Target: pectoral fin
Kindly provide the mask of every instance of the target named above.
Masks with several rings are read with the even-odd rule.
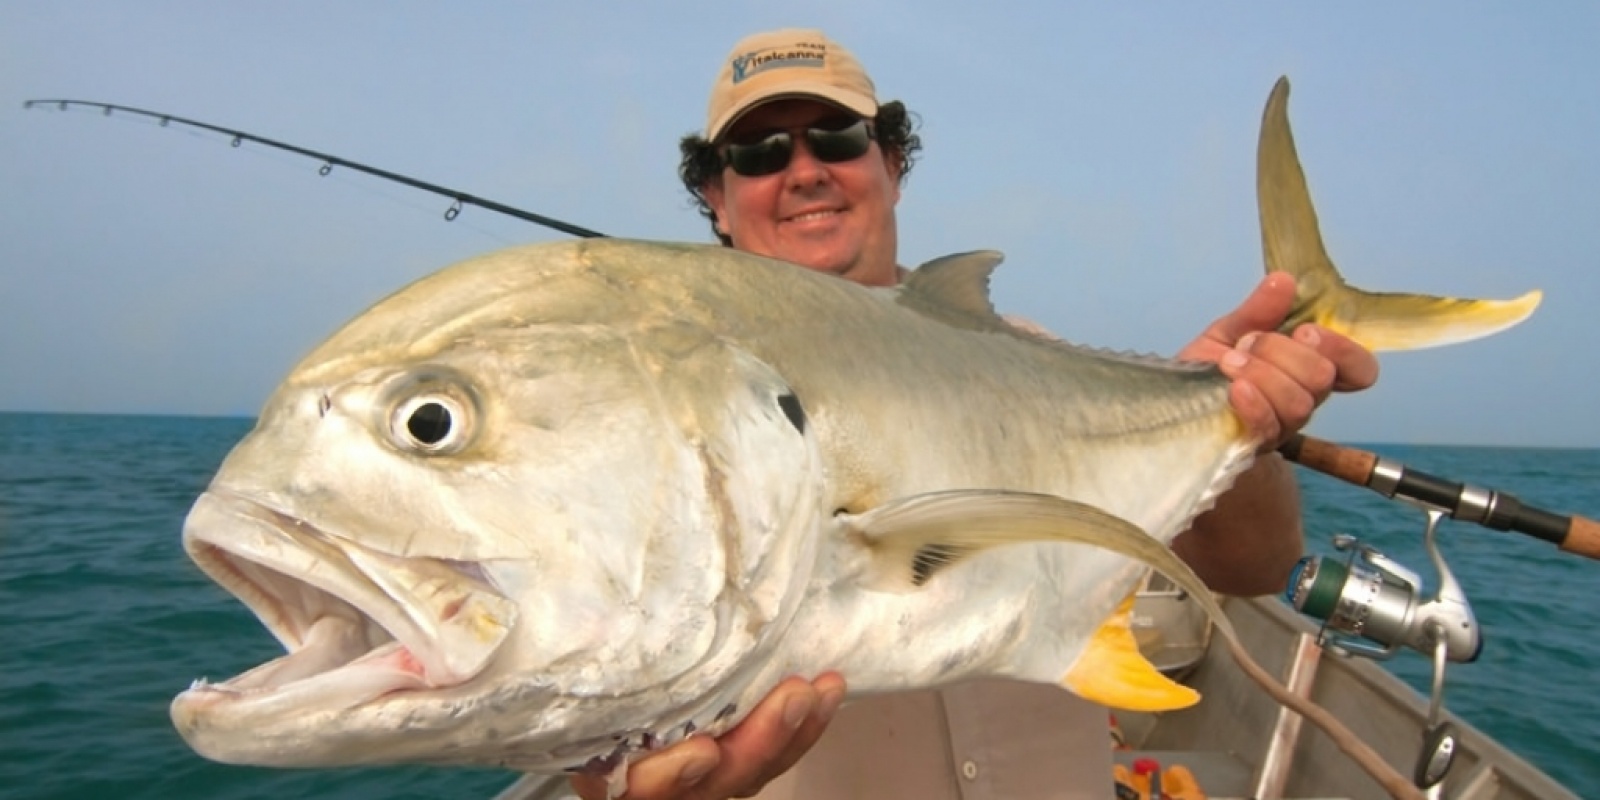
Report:
[[[1190,594],[1227,638],[1234,638],[1231,625],[1205,585],[1171,550],[1130,522],[1088,505],[1049,495],[1003,491],[977,490],[930,493],[899,500],[862,514],[841,516],[839,520],[869,555],[862,569],[862,582],[870,589],[904,592],[915,591],[965,559],[990,547],[1027,542],[1081,543],[1106,549],[1153,566]],[[1077,662],[1059,679],[1064,686],[1087,698],[1116,707],[1142,710],[1180,708],[1196,703],[1199,695],[1166,679],[1140,654],[1130,627],[1131,597],[1093,636]]]
[[[1091,638],[1084,652],[1062,679],[1062,684],[1081,697],[1109,707],[1137,711],[1159,711],[1185,708],[1199,702],[1199,692],[1168,679],[1142,655],[1131,629],[1131,613],[1135,596],[1130,595]]]
[[[843,515],[837,520],[864,549],[869,557],[863,568],[862,582],[872,589],[897,592],[914,591],[950,567],[983,550],[1007,544],[1050,542],[1090,544],[1135,558],[1166,572],[1180,570],[1174,581],[1194,591],[1205,592],[1204,586],[1171,551],[1132,523],[1092,506],[1050,495],[992,490],[932,492],[898,500],[859,515]]]

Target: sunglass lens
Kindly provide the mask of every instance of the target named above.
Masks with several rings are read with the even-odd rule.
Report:
[[[775,132],[757,142],[748,144],[729,144],[726,150],[727,163],[741,176],[752,177],[770,174],[780,171],[788,164],[793,147],[792,137],[786,132]]]
[[[811,151],[819,160],[829,163],[837,163],[856,159],[866,153],[870,145],[870,135],[866,121],[858,119],[853,123],[840,129],[832,130],[824,128],[809,128],[804,132]]]

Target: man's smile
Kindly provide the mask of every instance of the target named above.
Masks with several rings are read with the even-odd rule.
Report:
[[[823,208],[808,210],[781,218],[779,222],[801,224],[831,220],[842,214],[845,210],[841,208]]]

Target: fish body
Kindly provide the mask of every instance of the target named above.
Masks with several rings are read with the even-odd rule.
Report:
[[[270,697],[313,689],[291,685],[256,696],[206,687],[179,701],[180,721],[209,734],[234,716],[242,745],[256,748],[281,724],[291,744],[318,727],[369,730],[350,751],[318,746],[292,759],[422,758],[451,750],[420,731],[441,729],[475,758],[534,768],[581,766],[597,752],[534,759],[574,738],[611,747],[614,734],[671,740],[674,730],[715,730],[788,673],[841,669],[858,692],[891,691],[992,673],[1055,681],[1138,578],[1139,567],[1112,553],[1081,546],[1028,545],[997,550],[909,593],[871,586],[871,551],[851,541],[846,520],[903,498],[950,490],[997,489],[1070,497],[1130,520],[1167,542],[1254,453],[1227,405],[1225,381],[1211,369],[1093,352],[1015,333],[991,316],[934,318],[914,306],[946,301],[938,292],[980,292],[993,258],[979,255],[929,265],[898,291],[876,290],[719,247],[599,240],[517,248],[465,263],[423,280],[378,306],[309,356],[269,401],[257,429],[229,458],[185,526],[189,551],[215,575],[241,562],[323,574],[318,590],[345,598],[296,618],[253,604],[292,649],[325,611],[364,646],[388,641],[360,618],[370,617],[404,645],[370,667],[406,673],[389,692],[351,708],[334,680],[312,708]],[[410,429],[430,406],[448,408],[453,431],[431,446]],[[403,649],[422,668],[416,676],[397,663]]]
[[[1056,684],[1107,705],[1164,709],[1194,702],[1192,692],[1161,679],[1131,644],[1124,604],[1149,562],[1204,590],[1165,547],[1249,465],[1259,447],[1229,409],[1226,379],[1212,367],[1083,348],[1016,330],[993,313],[986,288],[997,254],[972,253],[925,264],[896,289],[876,289],[721,247],[589,239],[516,248],[450,266],[381,301],[306,356],[269,399],[254,430],[231,453],[185,523],[184,546],[201,567],[250,606],[290,654],[223,683],[199,682],[172,702],[174,725],[198,753],[227,762],[300,767],[392,762],[491,764],[538,772],[615,769],[633,754],[732,726],[785,675],[841,671],[855,694],[900,691],[991,675]],[[1324,270],[1306,251],[1304,221],[1263,204],[1263,237],[1277,268]],[[1456,330],[1486,306],[1464,302],[1432,328]],[[1264,130],[1288,124],[1270,103]],[[1272,256],[1285,235],[1301,243]]]

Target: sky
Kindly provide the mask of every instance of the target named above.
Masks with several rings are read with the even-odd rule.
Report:
[[[1454,2],[1390,4],[875,2],[474,3],[0,0],[0,410],[252,415],[299,357],[372,302],[432,270],[493,249],[565,235],[473,208],[446,223],[447,200],[350,172],[318,176],[318,162],[214,136],[91,111],[23,110],[26,99],[71,98],[153,109],[334,154],[623,237],[709,242],[709,230],[676,179],[677,139],[703,126],[707,94],[721,60],[742,35],[782,26],[820,27],[863,60],[884,99],[901,99],[920,119],[925,148],[898,206],[902,263],[913,265],[951,252],[995,248],[1007,255],[993,282],[995,304],[1081,344],[1169,355],[1245,297],[1262,272],[1253,184],[1256,134],[1267,93],[1280,74],[1292,80],[1290,117],[1329,251],[1350,282],[1368,289],[1504,298],[1543,288],[1546,302],[1527,323],[1495,337],[1441,349],[1382,355],[1382,378],[1370,391],[1331,398],[1307,431],[1340,441],[1600,447],[1600,337],[1594,335],[1600,268],[1600,5]]]

